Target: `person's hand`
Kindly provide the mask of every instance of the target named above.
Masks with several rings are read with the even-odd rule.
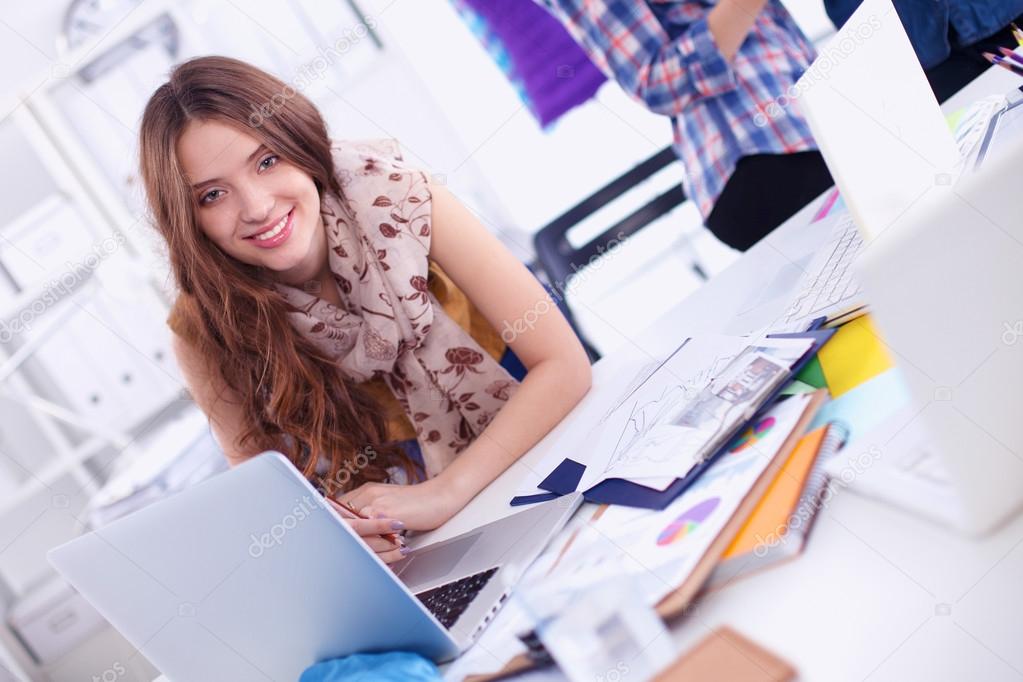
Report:
[[[449,519],[470,500],[462,498],[454,488],[439,476],[421,483],[410,485],[398,485],[375,483],[367,483],[345,494],[341,501],[351,505],[363,515],[372,518],[394,519],[404,523],[406,529],[423,531],[437,528]]]
[[[328,497],[328,501],[342,517],[379,557],[383,561],[388,564],[397,562],[403,559],[408,551],[404,539],[399,533],[405,527],[401,523],[393,519],[385,518],[369,518],[363,519],[356,516],[334,500]]]

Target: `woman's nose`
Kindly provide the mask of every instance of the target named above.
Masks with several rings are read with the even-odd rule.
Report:
[[[271,213],[274,202],[272,197],[264,193],[250,190],[241,190],[241,207],[240,216],[241,220],[247,223],[258,225],[262,225],[272,217]]]

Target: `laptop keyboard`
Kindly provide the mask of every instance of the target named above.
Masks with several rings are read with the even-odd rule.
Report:
[[[437,619],[447,628],[451,628],[499,569],[498,566],[485,571],[454,581],[420,593],[415,595]]]
[[[800,319],[824,310],[833,305],[860,293],[860,286],[854,278],[850,266],[862,247],[862,239],[851,215],[847,214],[836,224],[831,242],[823,248],[831,248],[831,252],[826,262],[810,281],[808,276],[804,280],[805,289],[788,313],[788,319]]]

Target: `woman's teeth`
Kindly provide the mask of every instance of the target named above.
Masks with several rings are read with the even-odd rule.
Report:
[[[264,240],[269,239],[279,234],[284,228],[287,222],[290,212],[286,214],[274,227],[267,231],[254,236],[253,238],[257,240]]]

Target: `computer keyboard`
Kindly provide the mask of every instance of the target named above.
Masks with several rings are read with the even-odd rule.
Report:
[[[794,321],[809,317],[845,300],[854,297],[861,292],[859,284],[854,278],[850,266],[862,248],[862,239],[850,214],[846,213],[843,218],[836,223],[830,240],[821,249],[829,254],[826,259],[816,271],[811,270],[803,277],[802,292],[787,313],[788,321]]]
[[[500,568],[495,567],[417,594],[416,596],[437,619],[447,628],[451,628],[473,600],[487,584]]]

